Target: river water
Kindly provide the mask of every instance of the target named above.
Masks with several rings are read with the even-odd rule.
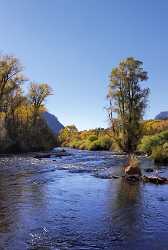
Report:
[[[0,250],[62,250],[66,249],[77,250],[115,249],[128,250],[137,250],[141,249],[162,250],[168,250],[168,186],[164,185],[144,184],[142,183],[131,185],[122,178],[116,179],[109,179],[110,174],[120,175],[122,166],[126,160],[124,156],[113,155],[109,152],[93,152],[74,150],[69,150],[71,156],[38,160],[28,156],[19,156],[4,158],[0,158]],[[147,159],[141,159],[142,170],[148,167],[159,168]],[[162,176],[168,175],[167,167],[160,166],[159,171]]]

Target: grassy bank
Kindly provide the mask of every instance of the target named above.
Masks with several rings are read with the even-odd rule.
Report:
[[[121,151],[121,150],[114,139],[112,132],[108,129],[104,129],[100,128],[96,129],[82,131],[78,131],[74,125],[66,127],[60,132],[58,142],[59,140],[59,145],[65,147],[69,147],[84,150],[82,149],[91,150],[106,150]],[[137,148],[137,151],[148,155],[157,162],[164,162],[162,163],[168,162],[168,120],[161,121],[157,120],[148,120],[150,121],[145,121],[141,123],[142,129],[141,128],[142,134],[141,139]]]
[[[139,146],[139,150],[148,154],[149,156],[150,154],[153,160],[154,158],[155,162],[162,163],[167,163],[168,161],[168,130],[165,130],[165,131],[158,133],[154,135],[149,136],[145,136],[143,137]]]

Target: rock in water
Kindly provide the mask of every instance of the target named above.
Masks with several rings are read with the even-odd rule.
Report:
[[[127,164],[124,168],[125,178],[129,181],[136,181],[141,179],[141,174],[142,176],[141,171],[139,165],[140,165],[139,161],[135,155],[131,155],[130,157],[129,155],[129,159]]]
[[[147,168],[146,170],[145,168],[145,172],[150,173],[150,172],[154,172],[155,171],[151,168]]]
[[[128,175],[136,175],[141,176],[141,171],[139,167],[137,167],[129,165],[129,167],[128,165],[125,169],[125,174]]]

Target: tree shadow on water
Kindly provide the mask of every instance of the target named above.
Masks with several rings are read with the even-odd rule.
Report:
[[[129,245],[129,242],[136,241],[139,237],[140,232],[143,228],[143,198],[141,190],[141,184],[139,183],[129,184],[125,179],[121,179],[117,184],[116,192],[115,197],[111,203],[110,205],[110,209],[111,217],[109,221],[110,221],[110,230],[114,232],[115,231],[119,233],[120,239],[126,241]]]

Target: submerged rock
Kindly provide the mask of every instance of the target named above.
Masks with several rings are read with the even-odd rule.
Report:
[[[114,169],[112,168],[108,168],[110,169],[104,169],[96,170],[93,175],[94,176],[98,178],[105,179],[116,179],[120,178],[119,173],[114,172]]]
[[[117,179],[121,177],[117,175],[112,175],[112,178]]]
[[[151,168],[146,168],[148,169],[143,170],[148,173],[153,172],[155,171]]]
[[[131,176],[126,176],[126,180],[131,182],[135,182],[140,181],[141,177],[140,179],[140,176],[134,175],[129,175]]]

